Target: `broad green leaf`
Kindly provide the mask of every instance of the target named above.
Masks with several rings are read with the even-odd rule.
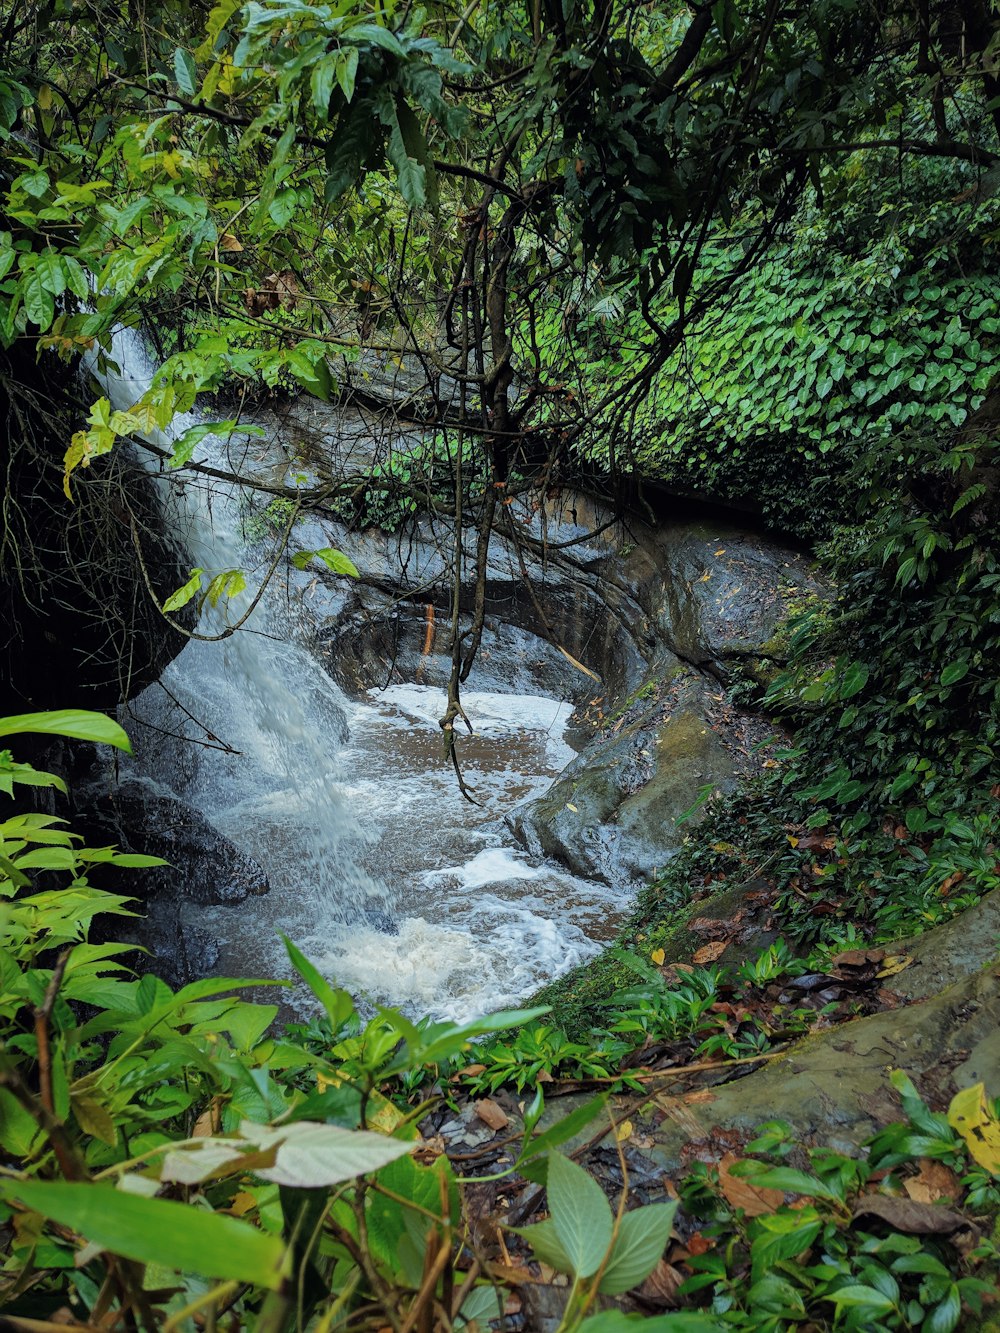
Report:
[[[28,869],[59,870],[73,870],[76,864],[76,859],[72,850],[64,847],[39,848],[14,858],[17,868],[22,871]]]
[[[346,991],[335,989],[287,936],[281,935],[293,967],[306,984],[323,1007],[328,1017],[334,1037],[343,1025],[355,1012],[354,1001]]]
[[[845,700],[856,695],[863,689],[867,682],[870,674],[868,666],[856,661],[849,664],[841,677],[839,692],[840,698]]]
[[[354,92],[359,59],[359,53],[357,47],[350,47],[338,57],[336,68],[336,78],[339,85],[347,102],[351,102]]]
[[[607,1094],[597,1097],[577,1107],[567,1115],[561,1117],[541,1133],[525,1144],[519,1159],[519,1164],[535,1158],[540,1154],[547,1153],[575,1137],[602,1112],[607,1102]]]
[[[420,1043],[403,1053],[400,1067],[408,1067],[413,1062],[435,1064],[461,1053],[475,1037],[502,1030],[529,1022],[549,1012],[549,1005],[530,1009],[500,1011],[457,1027],[451,1024],[434,1024],[420,1034]]]
[[[677,1203],[643,1206],[627,1213],[623,1218],[612,1250],[612,1254],[598,1288],[603,1294],[621,1294],[640,1284],[652,1271],[663,1254],[669,1239]]]
[[[958,1327],[961,1316],[961,1296],[958,1286],[952,1281],[944,1298],[928,1312],[921,1327],[921,1333],[951,1333]]]
[[[574,1275],[585,1278],[595,1273],[606,1255],[612,1238],[613,1218],[610,1206],[600,1186],[582,1167],[557,1152],[550,1157],[547,1181],[547,1194],[551,1218],[556,1235],[568,1258]]]
[[[360,577],[358,569],[350,559],[341,552],[332,548],[321,548],[316,550],[296,552],[292,557],[292,564],[299,569],[306,569],[313,559],[320,559],[334,573],[356,578]]]
[[[246,589],[246,581],[243,572],[238,569],[231,569],[220,573],[211,580],[205,592],[205,599],[213,608],[217,606],[220,600],[224,595],[228,600],[234,597]]]
[[[313,68],[310,80],[312,102],[317,112],[325,119],[327,115],[334,85],[336,81],[339,56],[329,55],[317,61]]]
[[[197,1144],[173,1149],[165,1153],[160,1163],[159,1178],[162,1183],[178,1183],[190,1185],[223,1178],[236,1173],[252,1172],[257,1173],[262,1169],[273,1166],[277,1156],[278,1144],[263,1150],[255,1150],[243,1139],[206,1138]]]
[[[263,1126],[245,1122],[241,1126],[241,1137],[263,1149],[277,1148],[275,1166],[256,1170],[256,1174],[278,1184],[302,1188],[321,1188],[355,1178],[373,1171],[410,1152],[413,1145],[384,1135],[315,1122],[299,1121],[287,1125]]]
[[[361,23],[351,27],[348,35],[353,43],[367,42],[380,47],[399,57],[403,57],[405,53],[404,49],[397,37],[386,29],[372,23]]]
[[[732,1169],[732,1174],[751,1179],[754,1185],[810,1196],[820,1197],[841,1202],[842,1194],[815,1177],[793,1168],[781,1166],[760,1168],[762,1164],[749,1159],[738,1163]]]
[[[29,1158],[40,1132],[36,1121],[7,1088],[0,1086],[0,1148],[11,1157],[22,1160]]]
[[[62,256],[48,246],[39,256],[35,272],[48,291],[55,297],[62,295],[66,288],[66,273]]]
[[[469,1323],[476,1322],[480,1330],[490,1327],[492,1321],[499,1321],[503,1318],[504,1301],[501,1291],[490,1282],[475,1287],[464,1300],[455,1323],[455,1328],[460,1328]]]
[[[949,664],[942,670],[940,678],[942,685],[947,687],[952,685],[963,679],[968,674],[969,668],[969,663],[963,660]]]
[[[558,1272],[570,1275],[574,1272],[573,1261],[560,1240],[551,1219],[521,1228],[511,1228],[530,1243],[535,1257]]]
[[[197,91],[198,85],[197,67],[193,58],[190,53],[182,48],[177,48],[174,57],[174,70],[177,83],[182,93],[189,97],[194,96]]]
[[[75,1232],[87,1240],[125,1258],[218,1279],[234,1280],[276,1290],[281,1284],[284,1246],[280,1238],[263,1233],[243,1221],[186,1204],[130,1194],[108,1186],[85,1183],[4,1180],[0,1180],[0,1195],[11,1202],[19,1199],[30,1209]]]
[[[23,293],[24,307],[29,319],[43,331],[47,330],[52,323],[55,311],[54,299],[37,266],[27,272],[23,280]]]
[[[219,422],[205,423],[190,427],[175,440],[170,466],[179,467],[189,463],[198,444],[207,437],[230,438],[233,434],[246,435],[260,435],[264,433],[260,427],[247,426],[240,427],[235,419]]]
[[[841,1306],[866,1308],[875,1313],[888,1313],[894,1309],[893,1301],[873,1287],[859,1284],[849,1284],[823,1298]]]
[[[163,605],[164,612],[171,612],[179,609],[188,604],[200,590],[203,571],[200,567],[191,571],[191,576],[187,582],[167,598]]]
[[[115,722],[104,714],[83,710],[55,710],[39,713],[0,717],[0,736],[4,736],[27,732],[61,736],[114,746],[127,752],[131,752],[131,743],[125,731]]]

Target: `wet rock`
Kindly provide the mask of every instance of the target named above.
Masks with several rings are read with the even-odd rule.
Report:
[[[75,471],[72,484],[74,504],[63,495],[61,468],[53,466],[79,422],[82,407],[77,369],[47,355],[41,371],[34,342],[24,337],[0,354],[0,470],[5,482],[5,558],[0,564],[0,692],[10,713],[74,707],[113,711],[122,699],[132,697],[157,675],[187,642],[158,611],[144,585],[147,576],[162,601],[185,580],[188,566],[163,515],[158,489],[133,450],[125,445]],[[31,740],[19,744],[19,758],[27,761],[34,753]],[[184,625],[192,624],[193,606],[176,617]],[[45,411],[32,406],[43,383]],[[143,550],[141,569],[134,542]]]
[[[685,826],[678,824],[705,785],[726,786],[733,775],[733,762],[706,717],[707,689],[705,681],[676,664],[667,670],[672,682],[657,699],[639,698],[623,715],[582,750],[542,797],[514,811],[508,822],[515,833],[533,852],[556,857],[577,874],[617,884],[648,877],[669,858],[684,836]]]
[[[935,1107],[945,1107],[958,1089],[983,1080],[989,1096],[1000,1095],[1000,991],[994,966],[960,980],[927,1000],[898,1009],[881,1012],[804,1039],[780,1058],[742,1079],[711,1090],[711,1100],[684,1103],[659,1127],[648,1155],[670,1172],[679,1169],[683,1147],[724,1131],[750,1137],[760,1123],[777,1118],[791,1123],[800,1141],[817,1141],[837,1149],[853,1149],[881,1127],[900,1117],[900,1102],[887,1077],[892,1069],[901,1068],[911,1077],[921,1095]]]
[[[953,982],[974,972],[997,957],[997,939],[1000,935],[1000,890],[993,890],[979,902],[948,921],[911,940],[898,941],[891,946],[892,954],[912,955],[914,962],[887,982],[885,987],[903,1000],[923,999],[934,994]]]
[[[109,793],[84,795],[73,816],[73,825],[92,846],[115,844],[123,851],[163,857],[168,866],[118,871],[105,887],[140,899],[136,918],[107,918],[112,937],[143,949],[150,957],[136,966],[152,971],[175,988],[212,973],[221,955],[213,933],[190,923],[188,904],[231,905],[268,891],[268,879],[263,869],[191,807],[169,795],[155,792],[138,781],[125,781]]]
[[[726,789],[734,779],[734,757],[713,727],[709,694],[722,681],[768,678],[786,656],[781,626],[789,612],[826,593],[802,556],[770,538],[727,521],[671,520],[659,528],[571,490],[518,495],[503,511],[492,539],[486,585],[487,624],[469,688],[554,695],[571,700],[599,731],[574,737],[582,750],[543,797],[516,811],[507,822],[531,853],[557,858],[576,874],[630,887],[652,875],[676,849],[685,831],[677,822],[707,787]],[[348,550],[361,575],[352,585],[311,569],[301,575],[304,607],[313,624],[328,671],[350,692],[406,681],[444,686],[450,673],[451,529],[442,519],[416,519],[400,532],[353,531],[317,518],[298,534],[302,544]],[[474,599],[476,532],[469,529],[463,549],[462,627],[467,629]]]
[[[170,865],[136,872],[140,879],[135,890],[147,898],[175,895],[205,905],[233,904],[268,891],[268,879],[261,866],[211,825],[199,812],[170,795],[156,792],[139,781],[126,781],[85,808],[78,817],[93,842],[97,835],[127,851],[162,857]]]

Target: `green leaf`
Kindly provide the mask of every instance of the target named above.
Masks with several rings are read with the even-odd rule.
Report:
[[[750,1179],[754,1185],[810,1196],[820,1197],[841,1202],[843,1198],[842,1193],[832,1188],[817,1178],[807,1173],[793,1168],[781,1166],[759,1168],[763,1165],[750,1159],[736,1164],[732,1169],[733,1174]]]
[[[606,1255],[612,1238],[613,1218],[610,1206],[600,1186],[582,1167],[558,1153],[550,1155],[547,1185],[549,1208],[556,1235],[568,1258],[574,1275],[585,1278],[595,1273]]]
[[[258,1287],[277,1289],[281,1285],[284,1245],[279,1238],[262,1232],[242,1221],[186,1204],[126,1193],[109,1186],[79,1183],[4,1180],[0,1180],[0,1194],[9,1201],[20,1200],[31,1209],[117,1255],[143,1263],[154,1264],[211,1278],[246,1282]]]
[[[352,27],[348,34],[352,43],[367,42],[380,47],[399,57],[403,57],[405,53],[404,49],[397,37],[386,29],[372,23],[362,23]]]
[[[951,1333],[958,1327],[961,1314],[961,1296],[956,1284],[952,1282],[945,1297],[933,1309],[928,1312],[921,1327],[921,1333]]]
[[[327,1187],[375,1171],[411,1151],[412,1144],[369,1131],[345,1129],[339,1126],[307,1121],[299,1121],[287,1125],[263,1126],[245,1122],[241,1125],[241,1136],[262,1149],[278,1148],[273,1167],[256,1168],[255,1173],[265,1179],[282,1185],[308,1189]]]
[[[326,56],[314,64],[310,80],[312,102],[317,112],[325,119],[327,116],[334,85],[338,74],[339,57]]]
[[[354,1002],[346,991],[334,989],[316,968],[287,936],[281,935],[293,967],[306,984],[323,1007],[329,1019],[334,1037],[343,1025],[355,1012]]]
[[[131,753],[131,743],[125,731],[115,722],[103,714],[84,710],[54,710],[40,713],[0,717],[0,736],[22,733],[35,733],[61,736],[114,746]]]
[[[531,1244],[535,1257],[560,1273],[573,1274],[573,1262],[559,1238],[552,1220],[550,1219],[522,1228],[511,1228]]]
[[[190,53],[182,48],[177,48],[174,57],[174,68],[175,76],[179,89],[188,97],[193,97],[197,91],[198,85],[197,67],[194,60]]]
[[[40,1132],[37,1124],[34,1119],[8,1089],[0,1086],[0,1146],[8,1155],[23,1160],[29,1157]]]
[[[242,570],[232,569],[221,572],[212,579],[205,592],[205,599],[212,607],[216,607],[223,596],[230,599],[238,595],[246,589],[246,580]]]
[[[969,663],[963,660],[949,664],[942,670],[940,678],[942,686],[950,686],[961,680],[968,674],[969,668]]]
[[[649,1205],[629,1212],[623,1217],[613,1248],[611,1258],[599,1285],[599,1291],[608,1294],[621,1294],[640,1284],[652,1271],[663,1254],[668,1242],[677,1206],[676,1201],[668,1204]]]
[[[25,310],[30,320],[43,331],[49,328],[54,318],[54,300],[37,266],[28,271],[23,280],[23,296]]]
[[[336,66],[336,79],[346,101],[350,102],[353,97],[359,60],[359,53],[357,47],[351,47],[339,55]]]
[[[852,662],[845,670],[840,681],[839,695],[841,699],[848,699],[859,693],[868,681],[870,672],[868,666],[859,662]]]
[[[299,569],[306,569],[314,558],[322,560],[332,572],[356,578],[360,577],[358,570],[351,560],[342,553],[332,548],[322,548],[317,550],[296,552],[292,557],[292,564]]]
[[[607,1102],[607,1095],[604,1094],[582,1104],[568,1114],[563,1116],[536,1137],[526,1144],[518,1160],[518,1165],[550,1151],[575,1137],[602,1112]]]
[[[480,1329],[488,1328],[491,1322],[502,1320],[504,1301],[500,1290],[489,1282],[473,1288],[463,1302],[454,1327],[459,1328],[474,1321]]]
[[[189,580],[166,599],[162,608],[164,612],[171,612],[179,609],[188,604],[201,588],[201,581],[204,571],[200,567],[192,570]]]
[[[888,1313],[894,1309],[894,1302],[873,1287],[857,1284],[851,1284],[843,1287],[824,1298],[841,1306],[856,1307],[863,1307],[877,1313]]]

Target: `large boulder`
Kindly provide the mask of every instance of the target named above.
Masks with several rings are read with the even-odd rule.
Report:
[[[704,786],[725,787],[732,781],[734,762],[708,717],[708,688],[704,679],[674,660],[611,721],[587,744],[542,797],[518,808],[508,819],[513,831],[534,852],[556,857],[577,874],[624,885],[649,877],[676,849],[686,832],[680,818],[691,810]]]
[[[153,962],[145,964],[175,988],[210,973],[219,961],[219,947],[211,932],[192,924],[190,905],[232,905],[269,891],[268,877],[258,863],[217,830],[199,812],[174,797],[157,791],[140,781],[127,780],[111,789],[83,792],[72,822],[91,845],[115,844],[124,851],[162,857],[168,865],[128,871],[127,883],[120,872],[108,886],[139,899],[138,915],[131,920],[114,917],[113,936],[147,951]]]

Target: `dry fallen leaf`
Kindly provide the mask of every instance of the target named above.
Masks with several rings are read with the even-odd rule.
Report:
[[[911,1199],[923,1203],[934,1203],[942,1199],[952,1200],[957,1199],[961,1191],[960,1183],[955,1173],[943,1164],[927,1159],[922,1159],[918,1174],[903,1181],[904,1188]]]
[[[486,1065],[479,1063],[474,1063],[465,1067],[451,1077],[455,1080],[465,1077],[473,1077],[485,1071]]]
[[[882,1195],[872,1194],[863,1197],[856,1203],[853,1214],[854,1219],[874,1217],[884,1220],[897,1230],[906,1234],[925,1235],[949,1235],[972,1225],[962,1214],[938,1205],[920,1202],[907,1198],[894,1198]]]
[[[733,1207],[742,1209],[747,1217],[754,1217],[775,1212],[784,1203],[784,1195],[782,1191],[754,1185],[751,1180],[732,1175],[730,1168],[740,1160],[734,1153],[728,1152],[719,1160],[718,1169],[721,1189],[726,1198]]]
[[[885,978],[895,975],[910,966],[914,960],[912,955],[899,955],[897,956],[890,956],[885,959],[882,969],[876,973],[877,978]]]
[[[714,962],[720,958],[728,946],[728,940],[717,940],[708,943],[696,951],[692,956],[692,960],[695,964],[701,965]]]
[[[510,1123],[509,1118],[499,1105],[490,1098],[485,1098],[474,1103],[478,1117],[494,1131],[498,1131],[507,1127]]]
[[[640,1296],[651,1304],[664,1308],[677,1308],[682,1304],[677,1294],[678,1290],[686,1275],[678,1269],[661,1258],[638,1291]]]
[[[210,1137],[219,1133],[221,1129],[221,1104],[219,1099],[213,1099],[208,1108],[199,1116],[194,1125],[191,1134],[191,1138]]]

